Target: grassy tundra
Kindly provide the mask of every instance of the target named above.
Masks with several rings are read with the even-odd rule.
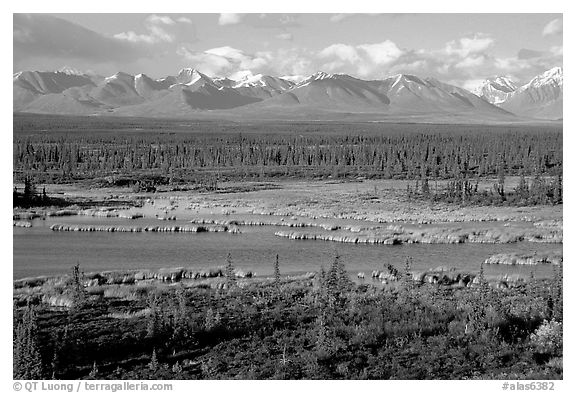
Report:
[[[283,277],[277,263],[275,278],[244,278],[235,272],[231,262],[213,278],[183,278],[159,282],[137,274],[143,280],[126,279],[127,275],[94,282],[96,276],[83,277],[76,268],[70,276],[59,279],[19,282],[15,292],[14,324],[15,328],[14,378],[104,379],[479,379],[562,379],[562,300],[561,269],[556,269],[553,279],[520,281],[505,287],[490,285],[479,272],[469,285],[448,284],[444,278],[433,284],[422,282],[422,275],[411,275],[408,264],[404,272],[392,271],[387,284],[353,284],[338,257],[327,271],[298,277]],[[55,296],[68,299],[62,308],[45,303]],[[435,273],[447,278],[450,273]]]

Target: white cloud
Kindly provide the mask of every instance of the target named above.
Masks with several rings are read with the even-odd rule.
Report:
[[[272,59],[272,54],[269,52],[258,52],[254,54],[248,54],[241,50],[227,46],[209,49],[201,52],[189,50],[185,47],[180,47],[177,53],[182,56],[188,61],[193,63],[192,66],[207,74],[214,76],[224,76],[233,74],[243,70],[258,71],[266,68]]]
[[[289,49],[280,49],[275,53],[273,58],[270,62],[270,68],[278,75],[308,75],[318,70],[318,66],[312,61],[314,55],[302,49],[291,48]]]
[[[135,43],[140,42],[151,44],[159,42],[157,38],[150,35],[142,34],[138,34],[133,31],[129,31],[127,32],[122,32],[114,35],[114,38],[121,40],[133,42]]]
[[[334,44],[327,47],[320,51],[318,55],[323,58],[332,57],[336,57],[344,61],[351,63],[355,63],[360,60],[360,58],[355,47],[349,45],[338,43],[340,44]]]
[[[358,48],[364,51],[367,55],[372,61],[374,63],[379,65],[388,64],[397,59],[404,53],[395,43],[389,40],[383,41],[385,42],[374,44],[369,44],[359,45]]]
[[[551,46],[550,52],[555,56],[563,56],[563,46],[553,46],[552,48]]]
[[[455,54],[460,56],[464,58],[471,54],[475,54],[484,52],[493,46],[495,42],[492,38],[482,33],[477,33],[471,37],[465,37],[458,40],[451,41],[446,44],[445,48],[445,52],[450,55]]]
[[[242,19],[244,16],[243,14],[235,13],[221,13],[219,17],[218,23],[221,25],[229,25],[236,24],[240,23]]]
[[[458,84],[465,89],[472,91],[476,90],[478,88],[484,83],[485,79],[469,79],[471,80],[466,80],[459,83],[457,81],[454,83]]]
[[[173,19],[168,16],[150,15],[151,16],[147,17],[147,21],[152,24],[158,24],[173,25],[176,23]]]
[[[341,14],[336,14],[330,17],[330,21],[333,22],[340,22],[345,19],[355,14],[351,14],[339,13]]]
[[[428,60],[424,59],[420,59],[412,62],[410,62],[399,64],[402,68],[402,72],[419,72],[424,71],[429,69],[429,64]],[[396,67],[392,67],[391,71],[394,73],[394,68]]]
[[[473,68],[478,67],[484,64],[485,60],[486,59],[482,56],[472,56],[466,58],[459,62],[454,65],[454,67],[459,68]]]
[[[293,39],[293,35],[290,33],[280,33],[282,34],[277,34],[275,37],[279,39],[284,40],[291,41]]]
[[[339,13],[331,16],[329,19],[331,22],[336,23],[340,22],[344,20],[360,16],[376,16],[381,14],[375,13]]]
[[[147,33],[143,34],[138,34],[133,31],[123,32],[114,35],[114,38],[121,40],[137,43],[142,43],[153,44],[163,42],[173,42],[175,39],[175,35],[165,29],[178,25],[176,23],[183,23],[190,24],[192,23],[190,19],[184,17],[178,18],[176,22],[169,16],[150,15],[145,19],[144,24]]]
[[[318,58],[326,60],[319,68],[332,72],[337,72],[348,73],[364,77],[368,77],[374,74],[380,74],[382,66],[389,65],[399,59],[404,53],[394,42],[387,40],[380,43],[363,44],[354,46],[340,43],[331,45],[321,50],[318,54]]]
[[[544,36],[555,35],[562,35],[563,31],[563,22],[561,18],[557,18],[549,22],[544,28],[542,32],[543,37]]]

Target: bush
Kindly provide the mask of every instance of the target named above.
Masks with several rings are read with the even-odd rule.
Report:
[[[550,321],[545,320],[536,330],[533,334],[530,335],[530,343],[536,353],[545,355],[558,356],[562,354],[563,336],[563,324],[554,320]]]

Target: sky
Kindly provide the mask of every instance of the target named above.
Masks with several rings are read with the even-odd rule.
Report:
[[[260,73],[278,76],[306,76],[318,71],[349,74],[362,79],[380,79],[400,72],[434,78],[470,89],[486,78],[501,75],[509,76],[518,83],[525,83],[533,77],[563,62],[563,14],[265,14],[13,14],[13,71],[31,70],[48,71],[68,67],[84,72],[108,76],[120,71],[134,74],[143,73],[155,78],[177,74],[181,68],[195,68],[210,76],[225,76],[238,79],[249,73]]]

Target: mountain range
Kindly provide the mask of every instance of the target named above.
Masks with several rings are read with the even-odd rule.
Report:
[[[247,73],[238,80],[219,77],[210,77],[192,68],[182,69],[177,75],[154,79],[144,74],[132,75],[120,72],[108,77],[88,75],[69,69],[54,72],[24,71],[13,74],[13,112],[83,115],[106,115],[152,117],[252,119],[326,119],[352,117],[378,120],[397,119],[415,121],[431,119],[461,121],[516,121],[527,118],[562,120],[563,88],[562,68],[556,67],[534,78],[528,83],[519,87],[509,78],[501,76],[487,80],[473,92],[435,79],[403,74],[395,75],[379,80],[362,80],[349,75],[318,72],[305,78],[293,78]]]

